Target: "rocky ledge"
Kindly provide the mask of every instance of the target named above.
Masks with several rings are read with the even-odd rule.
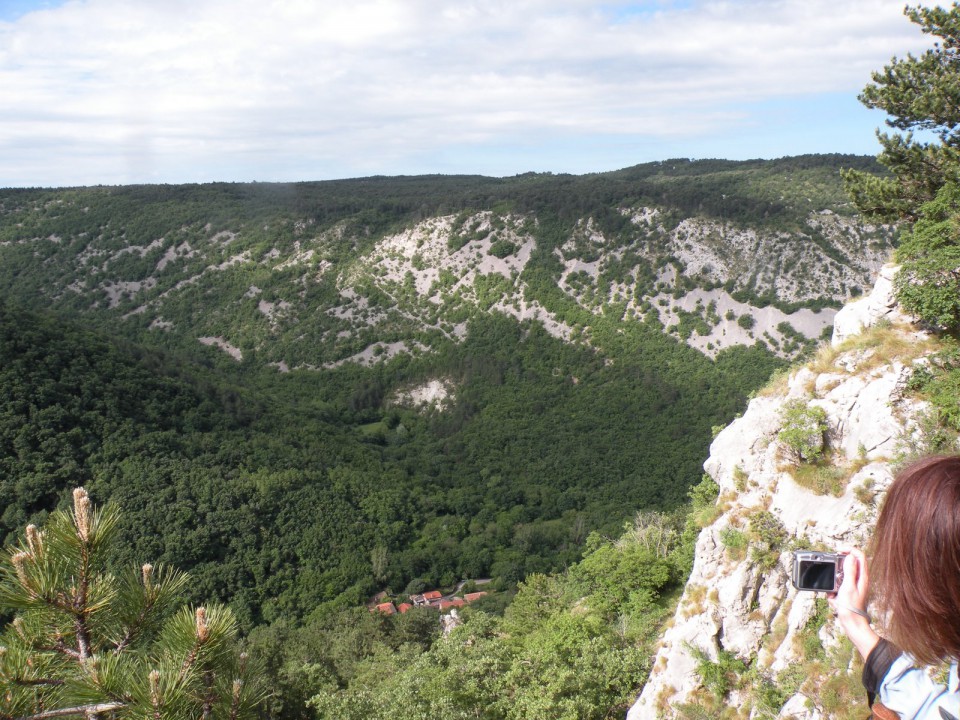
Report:
[[[833,666],[826,656],[831,649],[841,650],[841,672],[854,676],[855,654],[847,652],[813,593],[795,591],[789,579],[793,549],[804,547],[829,549],[866,543],[895,463],[915,446],[925,405],[904,395],[905,384],[929,343],[901,314],[892,297],[893,266],[885,266],[871,295],[842,309],[836,319],[832,347],[823,349],[817,359],[775,382],[750,403],[745,413],[716,436],[704,468],[720,489],[717,510],[699,535],[693,570],[673,620],[662,636],[648,683],[628,715],[628,720],[686,717],[719,717],[721,708],[741,708],[738,717],[821,718],[833,716],[820,691]],[[816,464],[796,461],[780,436],[788,407],[822,408],[824,460]],[[798,675],[797,668],[808,668],[813,644],[821,664]],[[719,669],[711,683],[703,668]],[[802,675],[813,671],[823,674],[819,679]],[[717,684],[716,677],[726,677],[727,685]]]

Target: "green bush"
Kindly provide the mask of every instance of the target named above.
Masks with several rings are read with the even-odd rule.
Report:
[[[717,661],[713,662],[704,651],[698,648],[690,648],[697,662],[696,671],[705,687],[713,693],[718,700],[725,698],[737,683],[740,675],[747,671],[747,665],[732,652],[721,649],[718,653]]]
[[[822,455],[825,449],[826,413],[822,408],[810,405],[799,398],[786,402],[781,412],[782,425],[777,437],[781,444],[797,462],[815,463]]]
[[[960,187],[953,183],[947,183],[938,193],[935,199],[920,207],[920,216],[911,233],[907,234],[897,252],[897,258],[901,263],[901,268],[895,280],[897,299],[905,309],[925,322],[949,331],[960,329],[960,275],[956,270],[960,265],[960,244],[957,239],[960,226]]]
[[[743,558],[749,542],[749,539],[746,533],[734,527],[729,526],[722,529],[719,536],[721,543],[730,553],[733,558],[739,560]]]
[[[827,459],[822,459],[815,463],[802,464],[793,471],[793,479],[799,485],[821,495],[831,495],[838,497],[842,495],[850,476],[846,469],[833,464]]]
[[[778,518],[769,511],[764,510],[756,513],[750,517],[749,526],[756,543],[752,549],[752,558],[760,567],[767,570],[773,567],[779,561],[781,546],[787,538],[787,532]]]
[[[515,245],[509,241],[501,239],[493,243],[490,248],[490,254],[499,258],[502,259],[515,253],[517,249]]]

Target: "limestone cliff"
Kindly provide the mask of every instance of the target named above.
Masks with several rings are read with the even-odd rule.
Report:
[[[814,362],[794,370],[751,401],[745,413],[716,436],[704,468],[721,489],[714,520],[699,533],[693,570],[671,625],[662,636],[650,679],[627,720],[684,717],[715,717],[739,707],[734,717],[822,718],[835,716],[824,688],[840,674],[855,675],[855,655],[836,635],[834,625],[813,593],[797,593],[789,579],[793,549],[800,547],[832,548],[863,544],[868,538],[895,462],[916,447],[925,405],[906,396],[903,389],[930,343],[899,311],[892,298],[893,267],[883,268],[873,293],[841,310],[836,319],[832,348],[825,348]],[[788,407],[822,408],[825,419],[824,451],[830,462],[817,466],[792,459],[779,436]],[[843,687],[856,688],[856,677]]]

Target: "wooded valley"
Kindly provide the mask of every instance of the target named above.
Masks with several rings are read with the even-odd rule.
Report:
[[[109,560],[112,568],[158,561],[190,572],[186,601],[226,603],[282,691],[269,705],[276,716],[357,717],[401,712],[419,664],[475,661],[423,655],[439,631],[435,615],[375,617],[363,605],[381,589],[395,595],[491,577],[492,596],[468,611],[471,637],[498,658],[498,674],[527,697],[484,717],[583,716],[625,701],[643,678],[648,647],[668,596],[682,584],[696,532],[688,493],[698,484],[713,429],[728,422],[775,370],[814,346],[827,317],[809,337],[782,318],[801,311],[812,317],[861,292],[894,240],[891,228],[860,224],[841,194],[839,166],[876,170],[865,158],[825,156],[745,163],[668,161],[600,175],[564,176],[381,178],[291,185],[207,185],[0,191],[0,529],[9,544],[29,522],[40,524],[82,484],[97,503],[113,502],[124,510]],[[585,642],[609,654],[609,668],[575,671],[549,691],[538,685],[562,665],[563,653]],[[794,261],[744,274],[717,249],[735,237]],[[439,700],[462,681],[437,671],[428,694]],[[392,676],[393,699],[369,698],[371,678]],[[593,710],[563,705],[573,691]],[[492,698],[507,687],[489,687],[474,698]],[[529,659],[542,653],[544,666],[532,672]]]

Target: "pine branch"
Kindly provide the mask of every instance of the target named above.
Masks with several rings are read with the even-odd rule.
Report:
[[[178,682],[182,682],[193,667],[198,657],[201,647],[200,643],[197,643],[186,656],[182,663],[178,677]]]
[[[149,675],[150,691],[150,703],[153,709],[153,714],[154,720],[162,720],[162,715],[161,708],[162,706],[160,690],[160,672],[156,670],[152,670]]]
[[[62,717],[76,715],[92,715],[110,712],[123,708],[125,704],[115,702],[113,703],[104,703],[93,705],[85,705],[46,711],[31,715],[22,716],[14,720],[46,720],[47,718]]]
[[[137,617],[137,622],[129,628],[125,636],[121,640],[121,641],[115,644],[113,652],[116,654],[120,654],[135,640],[138,635],[146,613],[142,613]]]
[[[75,630],[79,652],[79,659],[84,660],[90,658],[90,645],[89,632],[85,622],[85,618],[83,614],[78,614],[75,619]]]
[[[87,492],[82,488],[76,488],[74,492],[74,520],[80,544],[81,557],[79,587],[74,599],[75,632],[81,661],[90,657],[91,640],[87,623],[89,589],[91,565],[90,549],[91,537],[91,503]]]
[[[128,597],[140,606],[134,618],[124,618],[125,631],[120,641],[113,641],[114,654],[119,654],[138,641],[149,628],[154,616],[162,616],[171,603],[172,599],[176,598],[187,582],[188,575],[160,566],[156,568],[148,562],[141,567],[139,576],[135,581],[128,576],[121,591],[121,596]]]
[[[192,648],[184,660],[181,667],[179,678],[183,680],[196,662],[203,647],[209,638],[209,628],[206,617],[206,609],[202,607],[196,609],[195,614],[195,625],[196,639]]]
[[[229,716],[230,720],[237,720],[239,714],[241,697],[241,692],[243,684],[241,680],[234,680],[232,688],[233,691]]]
[[[19,679],[15,679],[11,681],[14,685],[26,687],[45,686],[61,686],[65,684],[66,681],[54,679],[39,679],[35,680]]]
[[[124,651],[136,638],[142,630],[147,619],[154,607],[156,602],[159,597],[159,593],[155,593],[151,584],[151,580],[153,571],[153,565],[146,564],[142,567],[144,590],[147,598],[145,604],[138,614],[136,619],[129,627],[125,636],[115,647],[114,652],[118,654]]]
[[[36,649],[42,652],[56,652],[67,656],[76,660],[80,660],[81,658],[80,652],[69,647],[62,641],[64,640],[58,638],[57,643],[51,646],[37,646]]]
[[[8,689],[26,695],[14,712],[0,712],[0,720],[45,720],[62,717],[89,720],[123,713],[133,708],[144,718],[190,717],[213,719],[222,707],[235,720],[246,706],[245,685],[235,683],[232,695],[218,680],[229,669],[236,632],[234,616],[225,607],[183,609],[163,626],[153,652],[149,652],[155,617],[161,620],[176,602],[187,581],[187,575],[143,565],[141,579],[133,573],[123,582],[100,572],[99,549],[107,543],[116,513],[93,513],[86,493],[79,489],[74,495],[75,509],[72,519],[66,512],[54,513],[43,533],[31,525],[21,546],[8,551],[0,570],[0,609],[25,609],[9,625],[12,666],[33,668],[14,677],[7,673]],[[141,672],[154,656],[161,666],[149,672],[149,686],[143,686]],[[84,692],[64,701],[61,687],[75,684]]]
[[[203,679],[206,690],[203,701],[202,710],[202,716],[203,720],[208,720],[212,717],[213,707],[217,697],[214,687],[214,673],[208,670],[203,675]]]

